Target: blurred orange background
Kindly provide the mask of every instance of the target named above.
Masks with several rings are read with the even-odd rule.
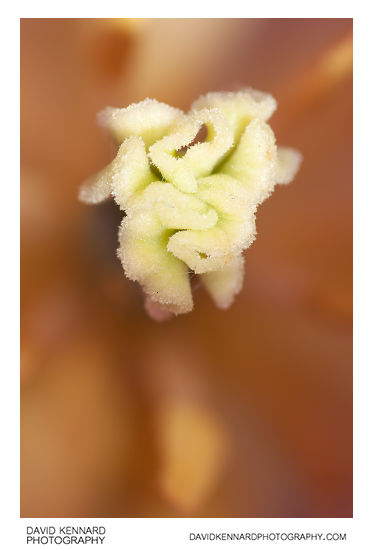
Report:
[[[352,19],[22,19],[21,28],[21,517],[351,517],[352,509]],[[122,107],[149,96],[186,110],[200,94],[215,90],[235,90],[247,86],[272,93],[280,105],[271,123],[279,143],[296,147],[305,155],[300,172],[290,186],[280,187],[258,210],[257,221],[258,239],[246,253],[246,276],[243,290],[229,311],[218,311],[201,288],[195,287],[195,311],[159,325],[146,316],[139,287],[126,279],[115,253],[120,212],[112,202],[90,208],[76,201],[81,181],[111,161],[115,151],[96,124],[95,113],[107,105]]]

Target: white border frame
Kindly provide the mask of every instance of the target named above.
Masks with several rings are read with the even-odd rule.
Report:
[[[229,10],[224,6],[201,6],[200,2],[188,1],[188,10],[174,4],[136,3],[136,9],[118,2],[90,3],[89,9],[69,0],[63,3],[64,17],[106,17],[114,15],[164,17],[266,17],[354,17],[354,302],[354,519],[179,519],[19,519],[19,222],[19,155],[17,148],[19,133],[19,17],[61,17],[59,6],[45,1],[23,2],[9,8],[7,16],[3,17],[2,48],[3,66],[2,103],[5,126],[1,136],[3,152],[7,152],[3,164],[5,168],[3,187],[10,195],[1,219],[2,258],[3,262],[1,290],[4,308],[2,318],[2,366],[4,378],[1,388],[1,399],[3,431],[1,519],[3,528],[1,536],[2,547],[8,550],[25,548],[26,525],[103,525],[107,527],[107,541],[104,548],[133,550],[142,549],[183,550],[202,545],[209,548],[221,545],[224,549],[251,544],[247,542],[190,542],[188,532],[285,532],[347,532],[347,542],[340,542],[345,549],[364,550],[371,547],[370,535],[373,457],[371,440],[372,398],[372,373],[373,363],[371,337],[372,284],[373,280],[371,233],[372,178],[371,171],[372,80],[371,59],[372,43],[371,18],[361,1],[330,3],[318,1],[312,3],[312,14],[298,3],[286,1],[279,3],[272,0],[266,3],[266,14],[263,8],[247,5],[241,8],[241,2],[229,0]],[[282,549],[295,548],[295,542],[277,543]],[[263,548],[274,546],[272,542],[255,542]],[[332,545],[328,542],[308,542],[313,546]]]

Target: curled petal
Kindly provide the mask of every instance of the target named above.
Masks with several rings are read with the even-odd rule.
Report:
[[[192,230],[180,231],[174,234],[168,241],[167,250],[174,256],[180,259],[196,273],[198,274],[221,269],[229,263],[232,258],[230,243],[230,238],[222,228],[217,226],[205,231],[198,231]]]
[[[253,119],[258,118],[266,122],[270,118],[276,109],[277,105],[276,101],[271,95],[248,88],[238,92],[211,92],[197,99],[192,105],[192,110],[206,108],[210,109],[217,108],[225,117],[229,126],[233,132],[234,138],[234,143],[237,143],[245,128]]]
[[[150,185],[146,189],[139,200],[132,204],[130,211],[132,215],[140,216],[145,212],[156,218],[163,228],[172,230],[189,229],[205,230],[211,228],[216,224],[218,217],[216,211],[210,207],[203,201],[193,195],[184,194],[177,189],[171,184],[163,182],[155,182]]]
[[[151,182],[156,180],[157,178],[150,168],[149,162],[146,153],[144,143],[141,137],[132,137],[125,140],[121,145],[114,160],[108,166],[85,182],[81,187],[79,191],[79,199],[84,202],[94,204],[101,202],[113,195],[116,201],[122,210],[126,210],[129,206],[129,202],[137,192],[145,188]]]
[[[196,144],[188,149],[182,161],[196,177],[201,177],[209,175],[218,163],[227,153],[233,145],[233,134],[227,124],[225,117],[216,109],[203,109],[190,114],[200,125],[205,124],[207,128],[207,137],[205,142]]]
[[[166,180],[172,182],[182,191],[194,194],[197,190],[196,178],[205,176],[211,173],[214,168],[233,145],[233,135],[223,115],[216,109],[203,109],[194,112],[180,124],[171,135],[164,138],[152,146],[149,151],[149,155],[153,164],[157,167]],[[207,128],[207,137],[205,142],[192,145],[188,148],[184,156],[179,157],[177,152],[183,147],[188,146],[195,138],[203,123]]]
[[[163,138],[154,144],[149,149],[149,156],[152,162],[157,168],[168,182],[171,182],[182,191],[188,193],[194,193],[197,189],[197,184],[196,179],[193,173],[183,157],[179,158],[176,152],[181,148],[190,144],[195,137],[200,127],[200,123],[196,120],[192,118],[185,118],[182,123],[177,126],[172,134]]]
[[[230,307],[236,295],[241,291],[244,277],[244,260],[242,256],[237,256],[220,271],[206,273],[201,275],[202,282],[215,303],[219,308],[226,309]]]
[[[172,107],[166,104],[148,98],[138,103],[134,103],[125,108],[121,108],[107,107],[98,114],[98,122],[109,132],[112,137],[118,144],[122,143],[125,139],[131,136],[141,136],[147,148],[156,141],[166,134],[177,121],[184,116],[181,110]]]
[[[130,202],[134,195],[147,187],[151,182],[156,180],[157,178],[151,170],[145,149],[144,143],[141,137],[132,137],[125,140],[120,146],[116,157],[111,164],[111,181],[113,194],[116,201],[122,210],[127,210],[130,206]]]
[[[252,196],[249,190],[244,187],[236,180],[226,175],[217,174],[199,180],[199,197],[214,208],[218,215],[218,221],[215,227],[222,230],[229,238],[229,248],[231,253],[236,255],[251,245],[254,240],[256,235],[255,218],[256,205],[252,200]]]
[[[283,184],[287,184],[291,182],[295,176],[297,172],[302,161],[302,155],[296,150],[292,148],[282,147],[278,147],[278,166],[276,178],[276,183]]]
[[[220,173],[227,174],[233,178],[239,180],[249,193],[253,204],[258,204],[268,197],[272,191],[276,180],[277,164],[276,144],[274,135],[269,125],[260,119],[254,119],[246,128],[236,148],[232,154],[220,168]]]
[[[97,204],[109,198],[111,194],[112,168],[110,164],[101,171],[84,182],[79,190],[79,200],[88,204]]]
[[[128,216],[123,220],[119,233],[119,244],[118,255],[128,278],[139,282],[143,287],[146,295],[148,295],[156,302],[166,306],[168,310],[176,314],[190,312],[193,307],[193,303],[188,274],[188,270],[186,265],[167,251],[166,245],[170,234],[170,230],[165,230],[161,223],[150,213],[143,213],[139,216]]]

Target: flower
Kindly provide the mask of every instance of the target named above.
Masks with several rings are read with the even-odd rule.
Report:
[[[119,206],[126,214],[120,227],[118,255],[128,278],[139,282],[151,301],[176,314],[189,312],[194,308],[189,278],[190,271],[200,275],[202,282],[218,307],[228,308],[242,287],[244,270],[243,251],[251,245],[256,236],[255,215],[257,208],[272,192],[276,183],[284,184],[291,181],[298,169],[301,159],[300,153],[292,149],[277,147],[274,134],[267,122],[276,108],[276,102],[271,95],[249,89],[237,92],[209,93],[195,101],[187,114],[178,109],[149,98],[121,109],[108,107],[99,114],[98,120],[119,146],[115,159],[98,174],[83,184],[78,197],[86,203],[99,203],[112,195]],[[197,139],[202,127],[206,132],[206,139],[202,142]]]

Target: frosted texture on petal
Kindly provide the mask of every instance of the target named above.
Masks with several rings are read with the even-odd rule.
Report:
[[[107,108],[99,114],[99,120],[119,146],[116,157],[106,168],[83,184],[78,197],[86,203],[97,203],[111,196],[126,214],[120,227],[118,254],[127,277],[141,284],[148,299],[157,311],[157,305],[177,314],[189,312],[194,308],[188,272],[199,274],[206,289],[218,307],[228,308],[242,287],[244,275],[243,251],[251,245],[256,236],[255,214],[258,207],[272,192],[276,183],[288,183],[294,178],[301,161],[301,155],[295,149],[278,147],[272,130],[267,122],[276,107],[276,101],[268,94],[248,89],[238,92],[210,93],[196,100],[188,114],[162,103],[148,99],[123,109]],[[202,125],[206,126],[206,139],[198,143]]]
[[[111,135],[117,143],[121,143],[126,138],[132,136],[141,136],[144,142],[147,147],[162,137],[179,118],[183,117],[182,111],[165,104],[148,98],[140,102],[132,104],[125,108],[118,108],[108,107],[98,114],[98,121]]]
[[[276,109],[277,105],[276,101],[271,95],[248,88],[248,89],[237,92],[211,92],[201,97],[192,104],[192,109],[208,108],[209,109],[216,108],[223,114],[234,134],[234,142],[237,143],[238,139],[247,125],[252,119],[257,118],[267,121],[272,115]]]
[[[90,204],[96,204],[101,202],[105,200],[110,197],[111,191],[112,175],[111,164],[97,174],[93,176],[84,182],[79,191],[79,199],[83,202]]]
[[[147,295],[151,296],[155,302],[167,305],[168,309],[176,313],[185,313],[192,310],[193,304],[187,266],[168,252],[166,248],[168,238],[170,234],[154,216],[150,211],[136,216],[129,215],[124,219],[119,231],[119,244],[118,255],[128,278],[141,283]]]
[[[197,178],[208,175],[233,145],[233,134],[228,126],[225,117],[216,109],[203,109],[194,112],[174,129],[173,133],[159,141],[150,147],[149,154],[151,161],[159,170],[164,178],[175,185],[182,191],[194,194],[197,190]],[[190,144],[196,136],[202,124],[207,126],[207,138],[205,142],[195,144],[188,148],[184,156],[178,158],[177,151],[181,148]]]
[[[258,119],[254,119],[247,126],[234,152],[220,168],[220,173],[227,174],[241,182],[248,192],[252,202],[258,204],[262,202],[272,191],[275,184],[277,168],[277,159],[275,137],[269,125],[262,120]]]
[[[152,162],[168,182],[171,182],[182,191],[189,193],[194,193],[197,189],[197,184],[195,176],[193,172],[188,165],[184,158],[178,158],[176,152],[181,148],[191,143],[195,137],[199,129],[200,125],[198,121],[193,118],[186,119],[176,127],[171,135],[163,138],[154,144],[149,149],[149,156]]]
[[[133,198],[135,194],[144,189],[153,181],[157,179],[150,169],[144,143],[141,137],[132,137],[127,139],[122,143],[114,160],[111,165],[112,177],[112,190],[116,201],[122,210],[127,210],[130,206],[130,202]]]

